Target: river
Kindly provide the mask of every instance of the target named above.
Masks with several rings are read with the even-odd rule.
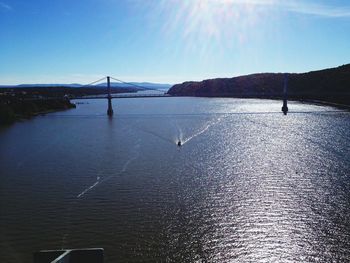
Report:
[[[32,252],[44,249],[99,247],[105,248],[105,262],[350,262],[350,113],[329,107],[289,102],[290,113],[285,117],[281,112],[282,102],[272,100],[200,98],[113,99],[114,115],[111,119],[106,116],[107,100],[81,100],[76,109],[48,114],[17,123],[0,131],[0,249],[0,262],[32,262]],[[182,147],[176,146],[181,139]]]

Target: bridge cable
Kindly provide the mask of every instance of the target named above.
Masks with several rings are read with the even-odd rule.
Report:
[[[154,88],[149,88],[143,87],[143,86],[128,82],[123,81],[119,79],[113,78],[115,77],[109,77],[114,80],[122,83],[125,84],[139,88],[149,90],[163,91],[162,90]]]
[[[85,85],[81,86],[81,88],[88,87],[86,86],[91,86],[101,81],[106,79],[106,77],[104,77],[100,79]]]

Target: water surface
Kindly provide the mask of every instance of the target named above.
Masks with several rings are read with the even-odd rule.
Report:
[[[290,103],[290,113],[285,117],[280,111],[280,101],[201,98],[149,98],[144,99],[114,99],[113,104],[115,115],[111,119],[106,116],[107,102],[103,100],[89,100],[77,105],[77,109],[49,114],[18,123],[0,131],[0,252],[0,262],[31,262],[32,252],[43,249],[91,247],[104,247],[107,262],[345,262],[349,261],[350,251],[350,114],[330,107]],[[184,143],[182,147],[175,146],[179,139]]]

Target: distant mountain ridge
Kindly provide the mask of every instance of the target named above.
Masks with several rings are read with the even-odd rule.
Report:
[[[167,84],[152,83],[146,82],[130,82],[130,84],[125,83],[111,82],[111,87],[118,88],[130,88],[151,89],[158,89],[167,90],[173,85]],[[86,85],[75,83],[71,83],[73,84],[31,84],[9,85],[0,85],[0,88],[33,88],[42,87],[46,88],[55,87],[78,88],[86,87]],[[107,83],[100,83],[102,84],[92,85],[87,87],[95,87],[93,88],[102,87],[107,87]]]
[[[83,85],[75,83],[71,84],[28,84],[10,85],[0,85],[0,88],[25,88],[42,87],[46,88],[49,87],[66,87],[71,88],[78,87],[82,87]]]
[[[112,82],[110,83],[112,87],[121,87],[119,88],[128,87],[137,87],[145,89],[161,89],[166,90],[170,89],[172,85],[168,84],[163,84],[144,82],[136,82],[124,83]],[[96,85],[102,87],[106,87],[107,85],[107,83],[103,83]]]
[[[281,98],[283,93],[284,73],[259,73],[254,74],[229,78],[221,78],[204,80],[199,82],[186,82],[174,85],[167,93],[171,95],[186,96],[224,97],[253,98]],[[286,73],[288,77],[288,90],[289,98],[294,99],[303,99],[322,100],[350,105],[350,64],[346,64],[335,68],[313,71],[306,73]]]

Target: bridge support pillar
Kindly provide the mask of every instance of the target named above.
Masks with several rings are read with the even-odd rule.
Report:
[[[110,78],[108,75],[107,79],[107,83],[108,95],[107,100],[108,98],[108,104],[107,115],[109,116],[113,116],[114,111],[113,113],[112,102],[111,89],[110,82]]]
[[[109,116],[113,116],[113,112],[114,114],[112,106],[112,101],[111,97],[108,97],[108,104],[107,115]]]
[[[283,101],[282,112],[285,114],[283,115],[287,115],[288,112],[287,99],[284,99]]]
[[[287,96],[288,80],[288,76],[289,75],[285,74],[284,79],[284,93],[283,97],[284,95],[283,102],[282,111],[284,115],[287,115],[288,110],[287,101]]]

